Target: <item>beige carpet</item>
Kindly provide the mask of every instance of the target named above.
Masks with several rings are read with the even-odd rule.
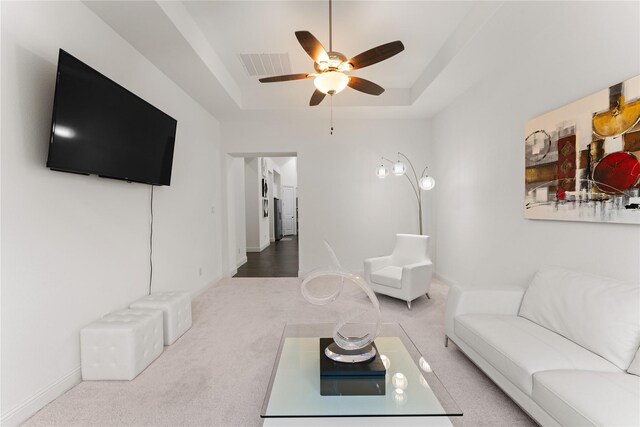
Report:
[[[315,307],[306,302],[299,292],[299,279],[243,279],[224,279],[193,301],[193,327],[136,378],[131,381],[89,381],[81,383],[47,406],[26,422],[26,426],[259,426],[263,422],[259,416],[283,328],[286,323],[314,323],[331,321],[333,315],[346,305],[337,302],[327,307]],[[477,426],[535,426],[534,422],[503,393],[452,344],[447,349],[443,345],[443,318],[447,287],[434,282],[430,293],[432,300],[422,297],[413,302],[412,311],[408,311],[405,302],[380,296],[383,322],[400,322],[464,413],[464,417],[451,417],[454,425]]]

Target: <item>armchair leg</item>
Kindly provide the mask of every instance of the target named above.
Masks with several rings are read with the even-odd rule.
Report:
[[[449,337],[445,335],[445,345],[443,346],[448,347],[449,339]]]
[[[408,310],[411,310],[411,301],[407,301]]]
[[[426,297],[429,299],[431,299],[431,298],[428,293],[426,293]]]

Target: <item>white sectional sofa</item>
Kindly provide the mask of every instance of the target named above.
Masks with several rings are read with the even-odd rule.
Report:
[[[486,289],[451,287],[447,303],[445,325],[447,340],[451,340],[520,406],[543,426],[640,426],[640,284],[626,284],[610,279],[553,267],[545,267],[539,270],[526,288],[518,287]]]

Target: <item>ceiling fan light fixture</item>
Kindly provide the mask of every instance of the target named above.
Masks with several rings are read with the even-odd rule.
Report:
[[[345,89],[349,81],[349,77],[341,72],[335,71],[328,71],[322,73],[315,77],[314,84],[319,91],[326,94],[332,95],[340,92]]]
[[[379,96],[384,92],[384,88],[368,80],[344,74],[379,63],[392,57],[404,50],[404,45],[398,40],[375,47],[348,59],[343,53],[333,50],[332,23],[332,0],[329,0],[329,47],[327,51],[320,41],[308,31],[295,31],[295,36],[302,47],[313,61],[313,66],[316,73],[303,73],[274,76],[258,79],[262,83],[267,83],[314,78],[314,84],[316,88],[309,101],[310,106],[318,106],[326,96],[339,93],[348,86],[357,91],[370,95]]]

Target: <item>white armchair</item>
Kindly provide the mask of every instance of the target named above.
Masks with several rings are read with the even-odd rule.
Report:
[[[365,280],[375,292],[383,294],[400,299],[405,300],[410,311],[412,301],[420,296],[425,295],[430,298],[428,294],[434,267],[428,255],[428,244],[429,236],[402,234],[397,234],[395,247],[393,253],[388,256],[366,259],[364,263],[364,272]]]

